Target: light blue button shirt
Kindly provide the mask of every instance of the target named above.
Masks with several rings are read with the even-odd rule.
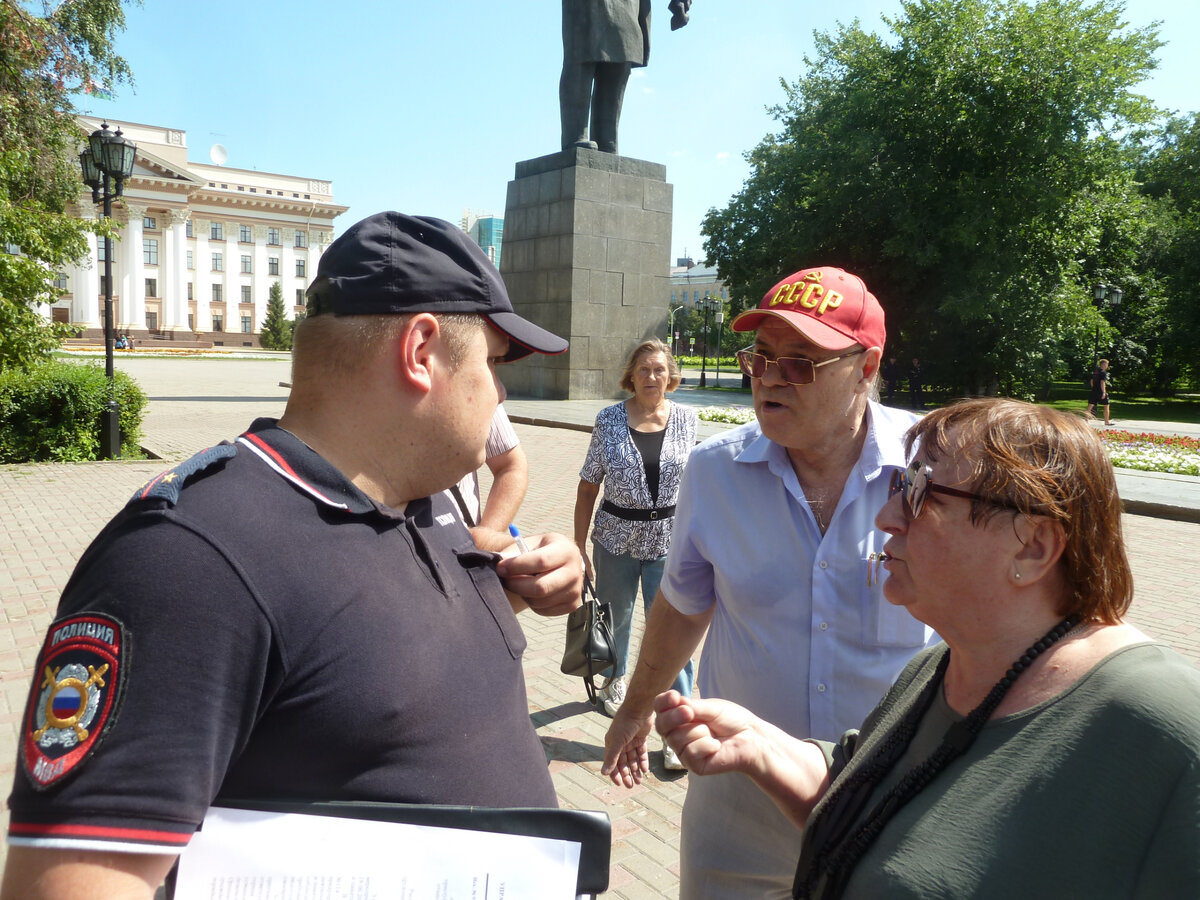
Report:
[[[702,696],[733,700],[797,737],[836,740],[847,730],[859,726],[916,651],[939,640],[932,630],[883,598],[880,583],[868,584],[868,554],[880,551],[888,536],[874,527],[874,518],[887,499],[892,471],[906,464],[902,435],[917,419],[913,414],[869,403],[868,430],[859,459],[848,478],[826,534],[822,535],[784,448],[764,436],[756,422],[732,430],[698,445],[689,459],[677,505],[675,528],[661,589],[670,604],[687,615],[700,614],[716,603],[712,624],[704,643],[698,685]]]

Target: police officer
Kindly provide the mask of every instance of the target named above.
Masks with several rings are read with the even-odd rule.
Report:
[[[308,293],[308,317],[296,327],[292,392],[281,420],[258,419],[237,440],[214,447],[145,485],[87,549],[69,582],[36,664],[12,796],[5,898],[150,897],[210,806],[246,798],[395,801],[504,807],[557,805],[540,742],[530,723],[521,660],[526,643],[510,603],[552,616],[578,605],[583,569],[575,544],[561,534],[530,537],[530,551],[505,559],[477,550],[443,490],[482,464],[492,413],[505,394],[494,367],[532,352],[561,353],[567,343],[516,315],[495,267],[467,236],[448,222],[387,212],[360,221],[328,248]]]

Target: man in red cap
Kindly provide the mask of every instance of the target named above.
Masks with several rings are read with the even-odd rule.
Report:
[[[769,290],[758,307],[735,318],[732,330],[753,333],[754,342],[737,354],[743,371],[751,378],[757,421],[705,441],[690,457],[677,505],[676,523],[659,601],[653,605],[635,672],[608,733],[603,772],[630,787],[648,770],[647,736],[652,725],[652,702],[705,639],[698,684],[702,696],[733,700],[792,735],[834,740],[863,720],[913,653],[936,638],[928,628],[883,598],[876,559],[887,536],[874,527],[874,516],[887,499],[891,475],[907,463],[901,437],[916,417],[878,404],[873,398],[886,338],[883,309],[859,277],[826,265],[792,273]],[[747,777],[736,774],[691,780],[682,817],[680,896],[713,898],[789,897],[800,833]]]

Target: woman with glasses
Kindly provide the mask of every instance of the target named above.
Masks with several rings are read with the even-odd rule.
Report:
[[[908,446],[918,448],[912,464],[893,478],[892,495],[876,521],[891,536],[865,577],[881,577],[886,598],[936,629],[946,642],[917,655],[862,726],[833,743],[797,740],[733,704],[659,695],[657,726],[694,774],[747,773],[805,833],[793,892],[796,897],[1092,898],[1200,896],[1200,673],[1192,663],[1122,621],[1134,589],[1121,535],[1121,509],[1112,468],[1096,435],[1076,417],[1016,401],[980,399],[933,411],[909,431]]]
[[[647,615],[661,581],[674,522],[675,505],[684,466],[695,441],[698,420],[694,410],[671,402],[667,397],[681,382],[680,370],[667,344],[653,338],[639,343],[629,356],[619,384],[634,396],[602,410],[597,416],[579,485],[574,516],[574,533],[589,577],[594,574],[598,600],[612,604],[617,660],[610,683],[599,698],[606,712],[612,716],[623,702],[635,601],[640,583]],[[685,696],[690,695],[693,681],[693,664],[689,660],[672,687]],[[601,482],[605,494],[592,529],[593,559],[589,559],[586,542]],[[682,769],[673,752],[665,750],[667,768]]]

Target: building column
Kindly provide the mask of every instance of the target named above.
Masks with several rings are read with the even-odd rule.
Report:
[[[193,232],[195,244],[193,255],[195,271],[193,296],[196,304],[194,331],[199,332],[212,332],[211,313],[211,274],[202,274],[210,271],[209,220],[193,219]]]
[[[68,283],[72,293],[71,310],[71,323],[87,329],[101,329],[103,325],[100,313],[100,287],[98,265],[98,240],[96,235],[90,231],[85,234],[88,248],[86,257],[79,263],[67,267]],[[96,217],[94,207],[84,205],[79,214],[80,219],[94,221]]]
[[[162,320],[159,324],[163,331],[174,333],[190,333],[187,322],[188,307],[187,296],[188,271],[186,264],[187,241],[186,224],[189,214],[187,209],[168,211],[169,230],[166,235],[164,284],[161,289],[162,302]]]
[[[123,261],[120,292],[119,324],[115,326],[118,331],[127,331],[132,329],[145,330],[145,300],[143,230],[143,218],[147,210],[146,206],[135,205],[125,202],[128,219],[119,247],[121,257]]]

